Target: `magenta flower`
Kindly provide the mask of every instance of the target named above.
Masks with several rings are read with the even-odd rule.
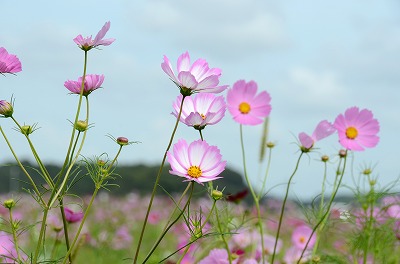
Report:
[[[10,262],[17,257],[17,253],[15,249],[15,246],[13,241],[13,237],[5,232],[4,231],[0,231],[0,260],[4,263],[13,263],[15,262]],[[2,261],[7,261],[5,262]]]
[[[184,139],[180,139],[173,147],[173,150],[168,152],[167,155],[168,161],[171,165],[172,170],[169,170],[171,174],[186,178],[186,181],[194,181],[200,184],[222,178],[217,176],[225,169],[226,161],[221,160],[222,156],[219,149],[215,146],[209,146],[206,141],[199,140],[192,142],[189,146]]]
[[[385,209],[387,213],[390,217],[400,219],[400,197],[398,196],[387,196],[382,199],[383,208]]]
[[[224,249],[214,249],[210,251],[209,255],[200,261],[199,264],[229,264],[228,254],[226,250]],[[234,260],[231,262],[234,264],[238,262],[238,259]]]
[[[192,126],[196,129],[200,130],[204,129],[206,125],[212,125],[217,123],[224,117],[226,109],[226,105],[223,96],[217,96],[213,94],[207,93],[200,93],[202,94],[197,94],[194,98],[190,97],[185,98],[182,109],[182,112],[180,117],[180,121],[188,126]],[[173,104],[174,111],[171,113],[177,118],[180,109],[183,95],[179,95],[176,100]]]
[[[312,229],[309,227],[305,225],[301,225],[294,229],[291,239],[294,246],[299,249],[302,250],[305,248],[308,241],[312,233]],[[316,238],[315,234],[314,233],[307,247],[307,250],[311,249],[314,246]]]
[[[329,136],[335,132],[336,130],[331,123],[325,120],[323,120],[318,124],[313,133],[311,136],[303,132],[299,133],[298,137],[301,144],[304,149],[307,150],[311,149],[315,143],[316,142],[324,138]]]
[[[0,47],[0,74],[9,73],[14,73],[22,71],[21,63],[17,57],[16,55],[9,54],[5,48],[4,47]]]
[[[341,114],[335,119],[334,126],[338,131],[339,137],[339,141],[342,146],[349,150],[359,151],[363,151],[365,147],[369,148],[374,147],[378,144],[379,140],[377,134],[379,131],[379,124],[377,120],[373,118],[372,112],[366,109],[360,111],[358,107],[351,107],[345,111],[345,115]]]
[[[64,210],[66,221],[70,223],[73,223],[81,221],[84,215],[83,212],[75,212],[69,208],[68,207],[64,207]]]
[[[263,91],[257,94],[257,83],[253,81],[247,83],[243,80],[238,80],[233,86],[227,93],[227,101],[228,109],[232,116],[235,121],[241,124],[246,125],[256,125],[262,123],[264,118],[268,116],[271,111],[271,106],[270,104],[271,98],[267,91]]]
[[[11,117],[13,113],[13,108],[12,104],[4,100],[0,100],[0,117]]]
[[[82,35],[79,35],[75,38],[73,40],[79,47],[80,48],[85,51],[89,51],[91,49],[101,45],[106,46],[107,46],[111,44],[116,40],[112,38],[108,39],[103,39],[108,31],[110,27],[110,22],[108,21],[97,34],[95,38],[92,41],[92,36],[89,36],[85,38],[82,37]]]
[[[89,74],[85,76],[85,80],[84,87],[83,96],[87,96],[93,91],[101,87],[102,84],[104,80],[104,75]],[[65,87],[73,93],[76,94],[80,94],[82,85],[82,77],[79,77],[77,81],[67,80],[64,84]]]
[[[163,70],[180,89],[181,95],[189,96],[194,93],[202,92],[211,93],[219,93],[225,90],[228,86],[226,85],[218,86],[219,82],[219,78],[221,75],[221,69],[217,68],[209,68],[208,63],[203,59],[199,59],[195,61],[191,66],[190,61],[190,57],[188,52],[181,55],[178,59],[177,64],[177,69],[178,75],[176,76],[173,70],[170,62],[168,58],[164,55],[164,61],[161,65]]]

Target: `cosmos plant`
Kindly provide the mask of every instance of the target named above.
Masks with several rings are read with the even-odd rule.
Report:
[[[78,47],[85,51],[89,51],[90,49],[95,48],[99,46],[107,46],[113,43],[116,40],[113,38],[107,39],[103,39],[108,31],[110,27],[110,22],[108,21],[97,34],[95,38],[92,41],[92,36],[85,37],[85,38],[80,34],[72,40],[78,45]]]
[[[221,69],[217,68],[209,68],[208,63],[203,59],[197,59],[192,65],[190,62],[190,57],[188,51],[179,56],[177,63],[177,75],[175,75],[174,71],[170,62],[168,58],[164,54],[164,61],[161,65],[163,70],[180,89],[182,95],[188,96],[194,93],[204,92],[211,93],[219,93],[225,90],[229,86],[225,85],[219,86],[219,79],[222,73]]]
[[[22,68],[21,63],[16,55],[9,54],[5,48],[4,47],[0,47],[0,74],[9,73],[16,73],[22,71]]]
[[[360,111],[358,107],[352,107],[347,109],[344,114],[341,114],[335,119],[334,126],[337,130],[339,135],[339,141],[341,145],[345,148],[349,150],[358,151],[362,151],[366,148],[371,148],[376,146],[379,142],[379,138],[377,135],[380,129],[378,121],[374,118],[372,112],[367,109],[363,109]]]
[[[240,80],[235,82],[232,88],[228,90],[227,97],[227,101],[228,109],[232,116],[235,121],[243,125],[257,125],[262,123],[266,117],[270,114],[271,110],[271,104],[270,106],[271,97],[267,91],[263,91],[257,94],[258,87],[256,82],[254,81],[245,82],[244,80]]]
[[[87,96],[92,92],[97,89],[100,88],[104,80],[104,75],[90,74],[89,74],[85,76],[85,78],[83,96]],[[64,84],[65,87],[74,94],[79,94],[81,93],[82,81],[82,77],[79,77],[77,81],[69,80],[67,80]]]
[[[193,96],[186,98],[183,104],[182,111],[180,118],[180,121],[185,124],[199,130],[203,129],[207,125],[212,125],[217,123],[224,117],[226,109],[226,104],[223,96],[217,96],[213,94],[209,93],[200,93]],[[174,111],[171,113],[176,117],[178,117],[179,109],[180,111],[183,96],[179,95],[173,104]]]
[[[226,161],[222,161],[222,156],[219,149],[215,146],[210,146],[206,141],[198,140],[193,142],[188,145],[184,139],[180,139],[173,147],[173,150],[168,152],[167,157],[172,169],[170,173],[187,179],[184,181],[194,181],[200,184],[222,178],[218,175],[225,169]]]
[[[302,147],[305,149],[303,150],[308,150],[312,148],[316,142],[333,134],[336,130],[331,123],[325,120],[323,120],[318,124],[313,133],[311,136],[303,132],[301,132],[298,136],[300,142]]]

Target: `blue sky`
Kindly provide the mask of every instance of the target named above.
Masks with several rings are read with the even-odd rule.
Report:
[[[353,171],[355,177],[363,166],[373,165],[382,186],[399,177],[400,167],[398,163],[400,98],[400,27],[399,4],[396,0],[372,1],[267,1],[262,0],[218,1],[171,1],[151,0],[145,1],[26,1],[23,5],[7,1],[2,4],[2,32],[0,36],[0,45],[19,57],[24,70],[16,76],[1,77],[0,99],[15,98],[15,116],[20,123],[38,123],[40,129],[31,136],[39,153],[46,162],[58,162],[63,161],[71,130],[69,120],[73,119],[77,97],[68,93],[62,84],[68,79],[77,79],[82,73],[83,53],[71,40],[79,34],[94,36],[107,20],[112,22],[107,37],[117,39],[111,46],[89,52],[88,73],[105,74],[103,89],[90,94],[91,121],[94,125],[82,154],[89,157],[106,152],[112,157],[117,147],[104,135],[123,136],[142,143],[125,149],[119,162],[127,164],[141,163],[158,164],[161,160],[174,123],[171,106],[179,92],[160,68],[163,55],[168,56],[175,66],[177,57],[187,50],[193,59],[205,58],[211,66],[222,68],[221,84],[232,84],[238,79],[255,80],[261,89],[269,92],[272,98],[269,138],[277,144],[272,157],[272,167],[267,183],[269,187],[285,183],[293,169],[299,154],[295,136],[300,132],[312,133],[315,126],[322,119],[333,120],[351,106],[371,109],[381,126],[379,146],[354,155]],[[318,145],[321,149],[303,160],[294,181],[292,196],[314,197],[321,189],[322,165],[317,161],[322,154],[333,156],[340,148],[335,135]],[[242,167],[239,142],[239,127],[228,114],[220,124],[206,128],[204,135],[209,144],[218,145],[229,166],[240,171]],[[257,183],[259,142],[261,126],[244,128],[249,172]],[[30,159],[26,143],[7,120],[0,120],[20,157]],[[196,131],[181,125],[175,139],[185,138],[189,141],[199,138]],[[0,140],[0,164],[10,161],[11,157],[4,140]],[[284,191],[283,186],[273,188],[272,193],[278,195]],[[344,183],[352,185],[350,170]],[[335,168],[330,166],[331,180]]]

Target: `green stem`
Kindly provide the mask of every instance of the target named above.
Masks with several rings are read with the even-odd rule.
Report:
[[[31,149],[33,155],[37,163],[38,164],[44,178],[44,179],[48,185],[52,188],[54,188],[54,184],[52,179],[51,179],[50,175],[45,167],[36,151],[36,150],[28,135],[23,133],[28,142],[29,145]],[[11,118],[17,126],[21,132],[22,134],[22,128],[15,118],[12,115]]]
[[[339,189],[343,178],[346,166],[347,160],[347,153],[348,151],[346,149],[346,154],[344,158],[344,162],[342,171],[341,171],[338,183],[335,189],[334,190],[333,194],[332,194],[325,213],[322,217],[314,227],[306,244],[298,260],[297,264],[301,263],[301,260],[313,236],[319,226],[323,223],[325,218],[329,215],[331,208],[331,207]]]
[[[368,198],[370,201],[370,203],[368,207],[365,211],[365,215],[368,216],[366,229],[366,242],[364,248],[363,260],[363,264],[365,264],[367,263],[369,247],[370,247],[371,234],[372,228],[373,227],[372,224],[374,220],[373,214],[374,206],[374,198],[373,200],[374,192],[374,187],[371,185],[370,184],[371,188]],[[368,174],[369,182],[371,182],[370,179],[369,175]],[[368,210],[369,208],[369,212],[368,214]]]
[[[324,175],[322,185],[321,197],[319,213],[318,212],[318,217],[321,217],[323,213],[324,207],[325,189],[325,185],[327,173],[327,164],[328,163],[324,162]],[[316,239],[313,250],[313,256],[315,255],[318,249],[319,243],[321,236],[321,234],[326,222],[326,219],[317,230],[316,235]]]
[[[189,183],[187,189],[190,187],[191,190],[189,195],[188,199],[183,208],[179,214],[175,219],[175,220],[170,223],[164,230],[162,234],[146,257],[143,261],[142,264],[146,263],[153,253],[159,244],[170,229],[180,218],[183,214],[190,203],[192,196],[194,188],[194,185],[192,181],[190,182]]]
[[[171,135],[170,140],[165,152],[158,172],[153,188],[150,200],[147,209],[145,217],[141,231],[133,263],[136,264],[138,259],[140,249],[144,235],[145,230],[150,212],[155,195],[161,175],[164,165],[166,160],[167,154],[172,144],[175,133],[176,133],[182,111],[184,100],[186,96],[184,95],[183,95],[179,112],[176,121],[173,131]]]
[[[280,232],[283,218],[286,204],[289,192],[291,182],[294,176],[298,169],[302,155],[305,153],[303,152],[302,151],[296,163],[295,169],[289,179],[286,189],[286,191],[282,206],[280,215],[279,220],[278,228],[275,240],[274,248],[271,260],[271,264],[273,264],[275,258],[277,245],[278,243]]]
[[[267,165],[263,181],[261,189],[258,195],[258,199],[261,199],[264,194],[265,187],[266,185],[266,181],[269,173],[271,161],[272,152],[272,148],[269,148],[269,151]]]
[[[229,264],[232,264],[232,257],[231,253],[229,249],[229,246],[225,238],[224,232],[223,232],[219,216],[218,209],[216,210],[215,211],[217,222],[218,228],[221,235],[221,238],[224,244],[225,248],[227,251],[228,256]]]
[[[18,157],[12,147],[1,126],[0,127],[0,131],[2,134],[6,142],[18,165],[26,176],[27,176],[34,189],[35,194],[36,192],[37,197],[40,201],[41,202],[43,207],[46,207],[46,203],[43,199],[41,194],[38,189],[35,183],[23,165],[20,161]]]
[[[12,231],[13,238],[15,249],[17,254],[17,258],[19,263],[22,263],[19,251],[19,247],[18,242],[16,231],[16,225],[14,225],[14,221],[12,215],[12,210],[10,207],[9,211],[9,215],[10,223]]]
[[[243,129],[241,124],[240,127],[240,137],[242,156],[244,172],[245,179],[248,186],[252,195],[257,211],[258,226],[260,234],[261,239],[262,253],[262,259],[264,264],[265,262],[265,256],[264,254],[265,250],[263,234],[263,227],[262,223],[261,214],[259,203],[259,197],[255,192],[251,183],[247,172],[246,159],[244,144],[243,135]],[[230,262],[231,264],[231,260],[230,258]],[[229,251],[228,254],[230,254]]]
[[[42,246],[44,247],[44,239],[45,237],[47,217],[49,209],[48,209],[49,207],[45,208],[44,209],[44,210],[41,227],[38,241],[36,247],[35,253],[33,259],[33,264],[37,264],[38,259],[40,251],[40,247]],[[41,244],[43,243],[43,245]],[[43,239],[43,242],[42,241]]]

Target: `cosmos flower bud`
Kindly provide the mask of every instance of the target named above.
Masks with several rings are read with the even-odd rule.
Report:
[[[216,201],[221,199],[223,196],[223,195],[222,191],[217,190],[213,190],[211,194],[212,198]]]
[[[22,126],[21,127],[20,132],[25,135],[27,136],[31,134],[32,134],[32,133],[34,130],[32,126],[28,125],[24,125]]]
[[[75,123],[74,128],[80,132],[82,132],[86,131],[88,127],[88,123],[87,122],[82,120],[79,120]]]
[[[341,149],[339,152],[339,157],[342,158],[346,157],[347,155],[347,154],[346,150]]]
[[[4,100],[0,100],[0,116],[6,117],[11,117],[13,113],[13,108],[12,104]]]
[[[274,148],[275,147],[275,143],[273,142],[267,142],[266,144],[267,148]]]
[[[103,166],[107,163],[103,160],[99,159],[97,162],[97,163],[99,166]]]
[[[3,206],[4,204],[4,207],[8,209],[12,209],[16,204],[17,203],[13,200],[15,199],[9,199],[5,201],[4,200]]]
[[[129,144],[129,140],[125,137],[118,137],[116,141],[120,146],[128,145]]]
[[[324,155],[321,157],[321,161],[326,162],[329,160],[329,156],[325,155]]]

